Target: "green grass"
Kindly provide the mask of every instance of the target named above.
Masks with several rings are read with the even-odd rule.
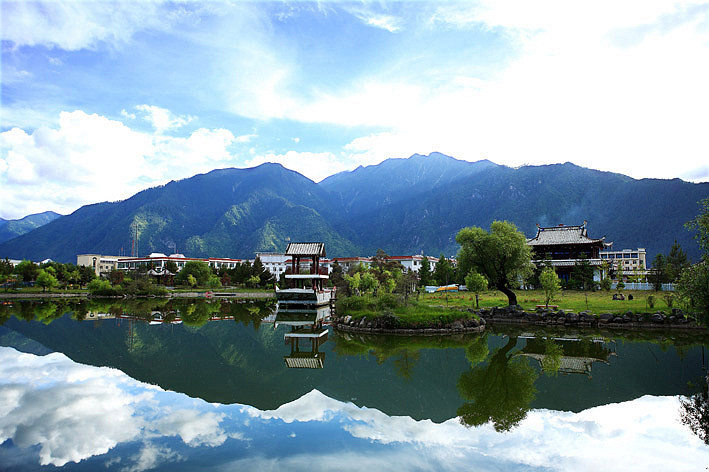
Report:
[[[573,291],[567,290],[560,293],[549,305],[556,305],[561,309],[576,312],[587,310],[592,313],[623,313],[631,311],[636,313],[662,311],[667,312],[671,310],[667,305],[663,297],[664,292],[642,291],[622,291],[626,298],[625,300],[612,300],[614,291],[607,292],[603,291],[589,292]],[[448,294],[447,299],[445,294],[425,294],[421,296],[420,302],[431,306],[468,307],[475,307],[475,294],[468,292],[453,292]],[[518,304],[528,311],[534,311],[537,305],[544,305],[545,301],[543,292],[539,290],[526,291],[520,290],[516,292]],[[497,306],[498,307],[507,306],[508,300],[505,295],[497,291],[488,291],[481,294],[479,298],[480,308]],[[646,301],[648,295],[655,295],[655,308],[650,308]],[[628,300],[628,294],[633,294],[634,300]],[[586,303],[586,295],[588,299],[588,309]]]
[[[478,316],[467,311],[461,310],[462,305],[457,307],[452,305],[448,308],[417,302],[412,296],[405,306],[399,296],[389,294],[379,297],[375,297],[371,295],[366,295],[359,297],[351,297],[338,300],[337,312],[343,315],[347,315],[357,318],[366,317],[371,318],[386,315],[394,315],[402,326],[434,326],[446,324],[459,320]]]

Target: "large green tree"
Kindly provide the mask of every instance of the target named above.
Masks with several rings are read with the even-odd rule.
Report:
[[[51,289],[57,286],[58,282],[57,280],[48,270],[40,269],[39,273],[36,279],[36,285],[42,288],[44,293],[47,289]]]
[[[214,274],[208,264],[203,261],[187,261],[175,279],[180,283],[184,284],[188,281],[188,276],[192,275],[199,286],[204,286]]]
[[[510,305],[517,305],[517,299],[514,290],[519,284],[534,269],[531,260],[531,249],[526,243],[526,238],[517,228],[514,224],[506,221],[493,221],[489,232],[479,227],[467,227],[460,230],[455,239],[461,247],[458,256],[459,271],[466,274],[473,270],[485,276],[493,287],[506,295]]]

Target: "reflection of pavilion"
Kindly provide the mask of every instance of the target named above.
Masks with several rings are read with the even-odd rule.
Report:
[[[330,315],[330,308],[326,306],[316,308],[296,308],[288,307],[284,308],[279,306],[276,315],[274,327],[281,325],[291,326],[291,331],[284,334],[285,343],[291,346],[291,354],[283,357],[287,368],[323,368],[325,353],[319,351],[320,346],[328,340],[328,329],[323,327],[323,323]],[[301,351],[301,344],[305,344],[305,349]],[[309,347],[307,341],[311,341]]]
[[[607,348],[602,338],[552,337],[536,337],[528,332],[518,336],[526,341],[526,345],[517,355],[523,356],[537,360],[544,371],[544,360],[549,356],[548,347],[550,341],[561,348],[558,372],[565,374],[583,374],[591,378],[592,363],[599,362],[609,365],[611,356],[618,356],[615,351]]]

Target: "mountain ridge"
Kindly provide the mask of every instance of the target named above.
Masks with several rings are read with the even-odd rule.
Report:
[[[667,252],[675,238],[695,261],[700,253],[697,245],[683,225],[699,213],[698,201],[709,196],[709,183],[691,183],[676,179],[635,179],[621,174],[590,169],[570,163],[512,168],[487,161],[467,162],[437,152],[427,156],[416,154],[407,159],[388,159],[382,163],[331,176],[317,183],[279,164],[268,163],[248,169],[223,168],[144,190],[123,201],[92,204],[0,245],[0,257],[6,257],[73,261],[77,253],[95,252],[109,254],[128,253],[131,246],[131,228],[137,225],[139,255],[151,252],[181,252],[194,257],[252,257],[255,251],[283,251],[288,240],[322,240],[327,244],[329,256],[373,255],[380,247],[390,254],[456,254],[455,234],[461,227],[474,225],[486,228],[495,219],[512,220],[529,238],[535,234],[537,222],[543,226],[589,222],[589,234],[595,238],[605,234],[619,249],[645,247],[650,258],[657,252]]]

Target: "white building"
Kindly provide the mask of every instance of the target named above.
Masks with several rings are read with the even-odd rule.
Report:
[[[113,270],[117,269],[118,267],[119,256],[111,256],[96,254],[79,254],[77,257],[77,261],[76,265],[79,266],[91,267],[93,269],[96,276],[104,276],[109,274]]]

